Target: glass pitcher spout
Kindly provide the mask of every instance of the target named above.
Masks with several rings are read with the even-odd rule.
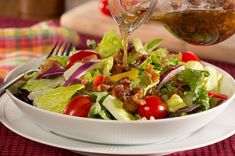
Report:
[[[150,19],[151,16],[154,11],[155,7],[157,3],[157,0],[109,0],[109,8],[114,20],[116,21],[120,28],[121,26],[125,33],[129,34],[135,31],[137,28]]]

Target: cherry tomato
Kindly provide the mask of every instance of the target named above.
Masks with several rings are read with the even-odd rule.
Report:
[[[156,96],[149,96],[145,98],[146,104],[144,105],[140,105],[138,108],[138,112],[141,117],[145,117],[149,120],[152,115],[155,119],[165,118],[167,115],[167,105],[162,101],[160,97]]]
[[[200,61],[199,57],[197,56],[193,53],[189,51],[187,52],[180,53],[182,54],[182,60],[183,62],[194,61]]]
[[[101,12],[106,15],[111,17],[112,16],[110,12],[108,4],[108,0],[100,0],[100,2],[98,6]]]
[[[78,51],[73,55],[70,57],[67,63],[67,68],[69,68],[75,63],[80,61],[85,57],[92,55],[96,55],[98,59],[99,57],[100,59],[100,55],[96,52],[92,50],[82,50]]]
[[[223,94],[212,92],[214,91],[209,91],[208,94],[208,96],[212,97],[223,100],[227,100],[228,98],[228,96]]]
[[[99,85],[104,81],[105,77],[106,76],[100,75],[98,76],[96,76],[93,81],[93,85],[98,86]]]
[[[72,99],[66,107],[64,111],[64,114],[70,115],[72,116],[87,117],[90,110],[91,105],[95,102],[93,100],[90,96],[86,95],[79,95],[81,96],[76,96],[76,97]]]

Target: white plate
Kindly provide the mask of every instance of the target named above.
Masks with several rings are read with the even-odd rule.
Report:
[[[206,126],[187,138],[172,142],[163,144],[152,144],[131,146],[111,145],[101,144],[97,144],[75,140],[59,136],[43,129],[34,123],[23,114],[13,102],[9,99],[8,95],[4,94],[0,100],[0,119],[3,124],[12,131],[24,137],[37,142],[52,146],[74,151],[75,152],[85,154],[107,154],[132,155],[155,154],[163,154],[192,149],[201,147],[215,143],[229,137],[235,133],[235,120],[233,120],[235,117],[234,109],[235,111],[235,101],[220,115],[213,121]]]

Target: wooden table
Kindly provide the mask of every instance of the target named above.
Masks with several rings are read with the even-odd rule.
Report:
[[[188,50],[192,51],[196,53],[201,57],[216,60],[227,62],[235,64],[235,35],[227,40],[219,44],[212,46],[207,46],[203,47],[190,45],[176,38],[171,34],[164,29],[163,26],[155,24],[156,25],[150,24],[144,24],[131,36],[131,40],[136,37],[140,37],[145,42],[155,38],[160,38],[165,39],[161,46],[168,48],[175,51],[184,51]],[[106,32],[113,29],[119,32],[116,24],[111,18],[104,15],[99,12],[98,5],[98,1],[90,1],[67,12],[62,16],[61,21],[61,25],[68,28],[76,30],[77,32],[89,34],[96,36],[102,36]]]

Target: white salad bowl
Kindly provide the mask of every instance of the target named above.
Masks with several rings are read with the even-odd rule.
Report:
[[[52,112],[38,108],[24,102],[17,98],[7,89],[7,93],[16,105],[33,121],[41,127],[57,134],[71,138],[90,142],[108,144],[120,144],[131,145],[153,143],[160,143],[170,141],[174,141],[174,139],[178,139],[189,135],[195,132],[207,124],[220,114],[227,106],[231,104],[235,96],[235,82],[233,78],[227,73],[223,70],[210,64],[205,63],[206,66],[210,66],[218,70],[223,76],[221,83],[221,93],[228,95],[229,99],[222,104],[216,107],[206,111],[186,116],[156,120],[121,121],[111,120],[91,119],[87,118],[75,117]],[[36,59],[24,64],[17,67],[8,75],[6,79],[10,79],[14,77],[28,69],[37,68],[41,64],[43,59]]]

